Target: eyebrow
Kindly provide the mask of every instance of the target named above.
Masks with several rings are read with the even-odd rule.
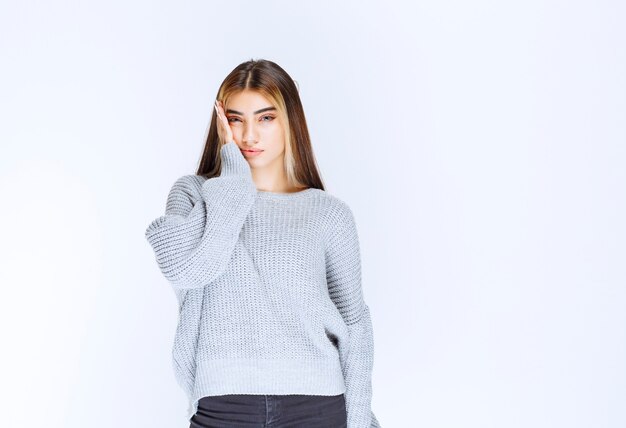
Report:
[[[270,107],[263,108],[253,112],[254,116],[255,115],[266,111],[275,110],[277,109],[273,106],[270,106]],[[229,113],[243,115],[243,113],[242,112],[230,109],[228,109],[227,108],[226,113]]]

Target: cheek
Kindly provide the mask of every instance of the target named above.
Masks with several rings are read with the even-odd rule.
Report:
[[[268,136],[279,137],[283,135],[283,130],[281,126],[277,123],[272,123],[264,127],[261,131],[264,135]]]

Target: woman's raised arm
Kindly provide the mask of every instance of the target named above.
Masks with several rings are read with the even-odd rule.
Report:
[[[187,175],[178,179],[171,188],[167,200],[165,214],[152,221],[145,231],[145,237],[154,250],[156,261],[161,271],[175,289],[185,289],[202,287],[214,281],[226,268],[246,218],[254,203],[257,192],[248,163],[233,140],[221,146],[222,167],[220,176],[207,179],[196,175]]]

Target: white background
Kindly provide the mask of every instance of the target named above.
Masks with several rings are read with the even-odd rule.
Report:
[[[298,83],[325,189],[349,203],[355,213],[362,250],[364,296],[371,310],[375,341],[373,409],[383,427],[561,428],[626,426],[626,41],[624,2],[590,1],[285,2],[266,0],[261,2],[35,1],[3,2],[0,8],[0,171],[1,397],[0,427],[186,427],[186,398],[175,382],[170,352],[177,319],[175,296],[160,273],[143,232],[150,222],[163,213],[167,191],[178,176],[195,172],[219,83],[236,65],[249,59],[267,58],[281,65]]]

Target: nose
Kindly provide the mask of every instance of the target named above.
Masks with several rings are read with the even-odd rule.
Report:
[[[243,142],[247,144],[255,144],[257,141],[257,133],[255,127],[255,125],[253,121],[248,121],[244,127],[242,138]]]

